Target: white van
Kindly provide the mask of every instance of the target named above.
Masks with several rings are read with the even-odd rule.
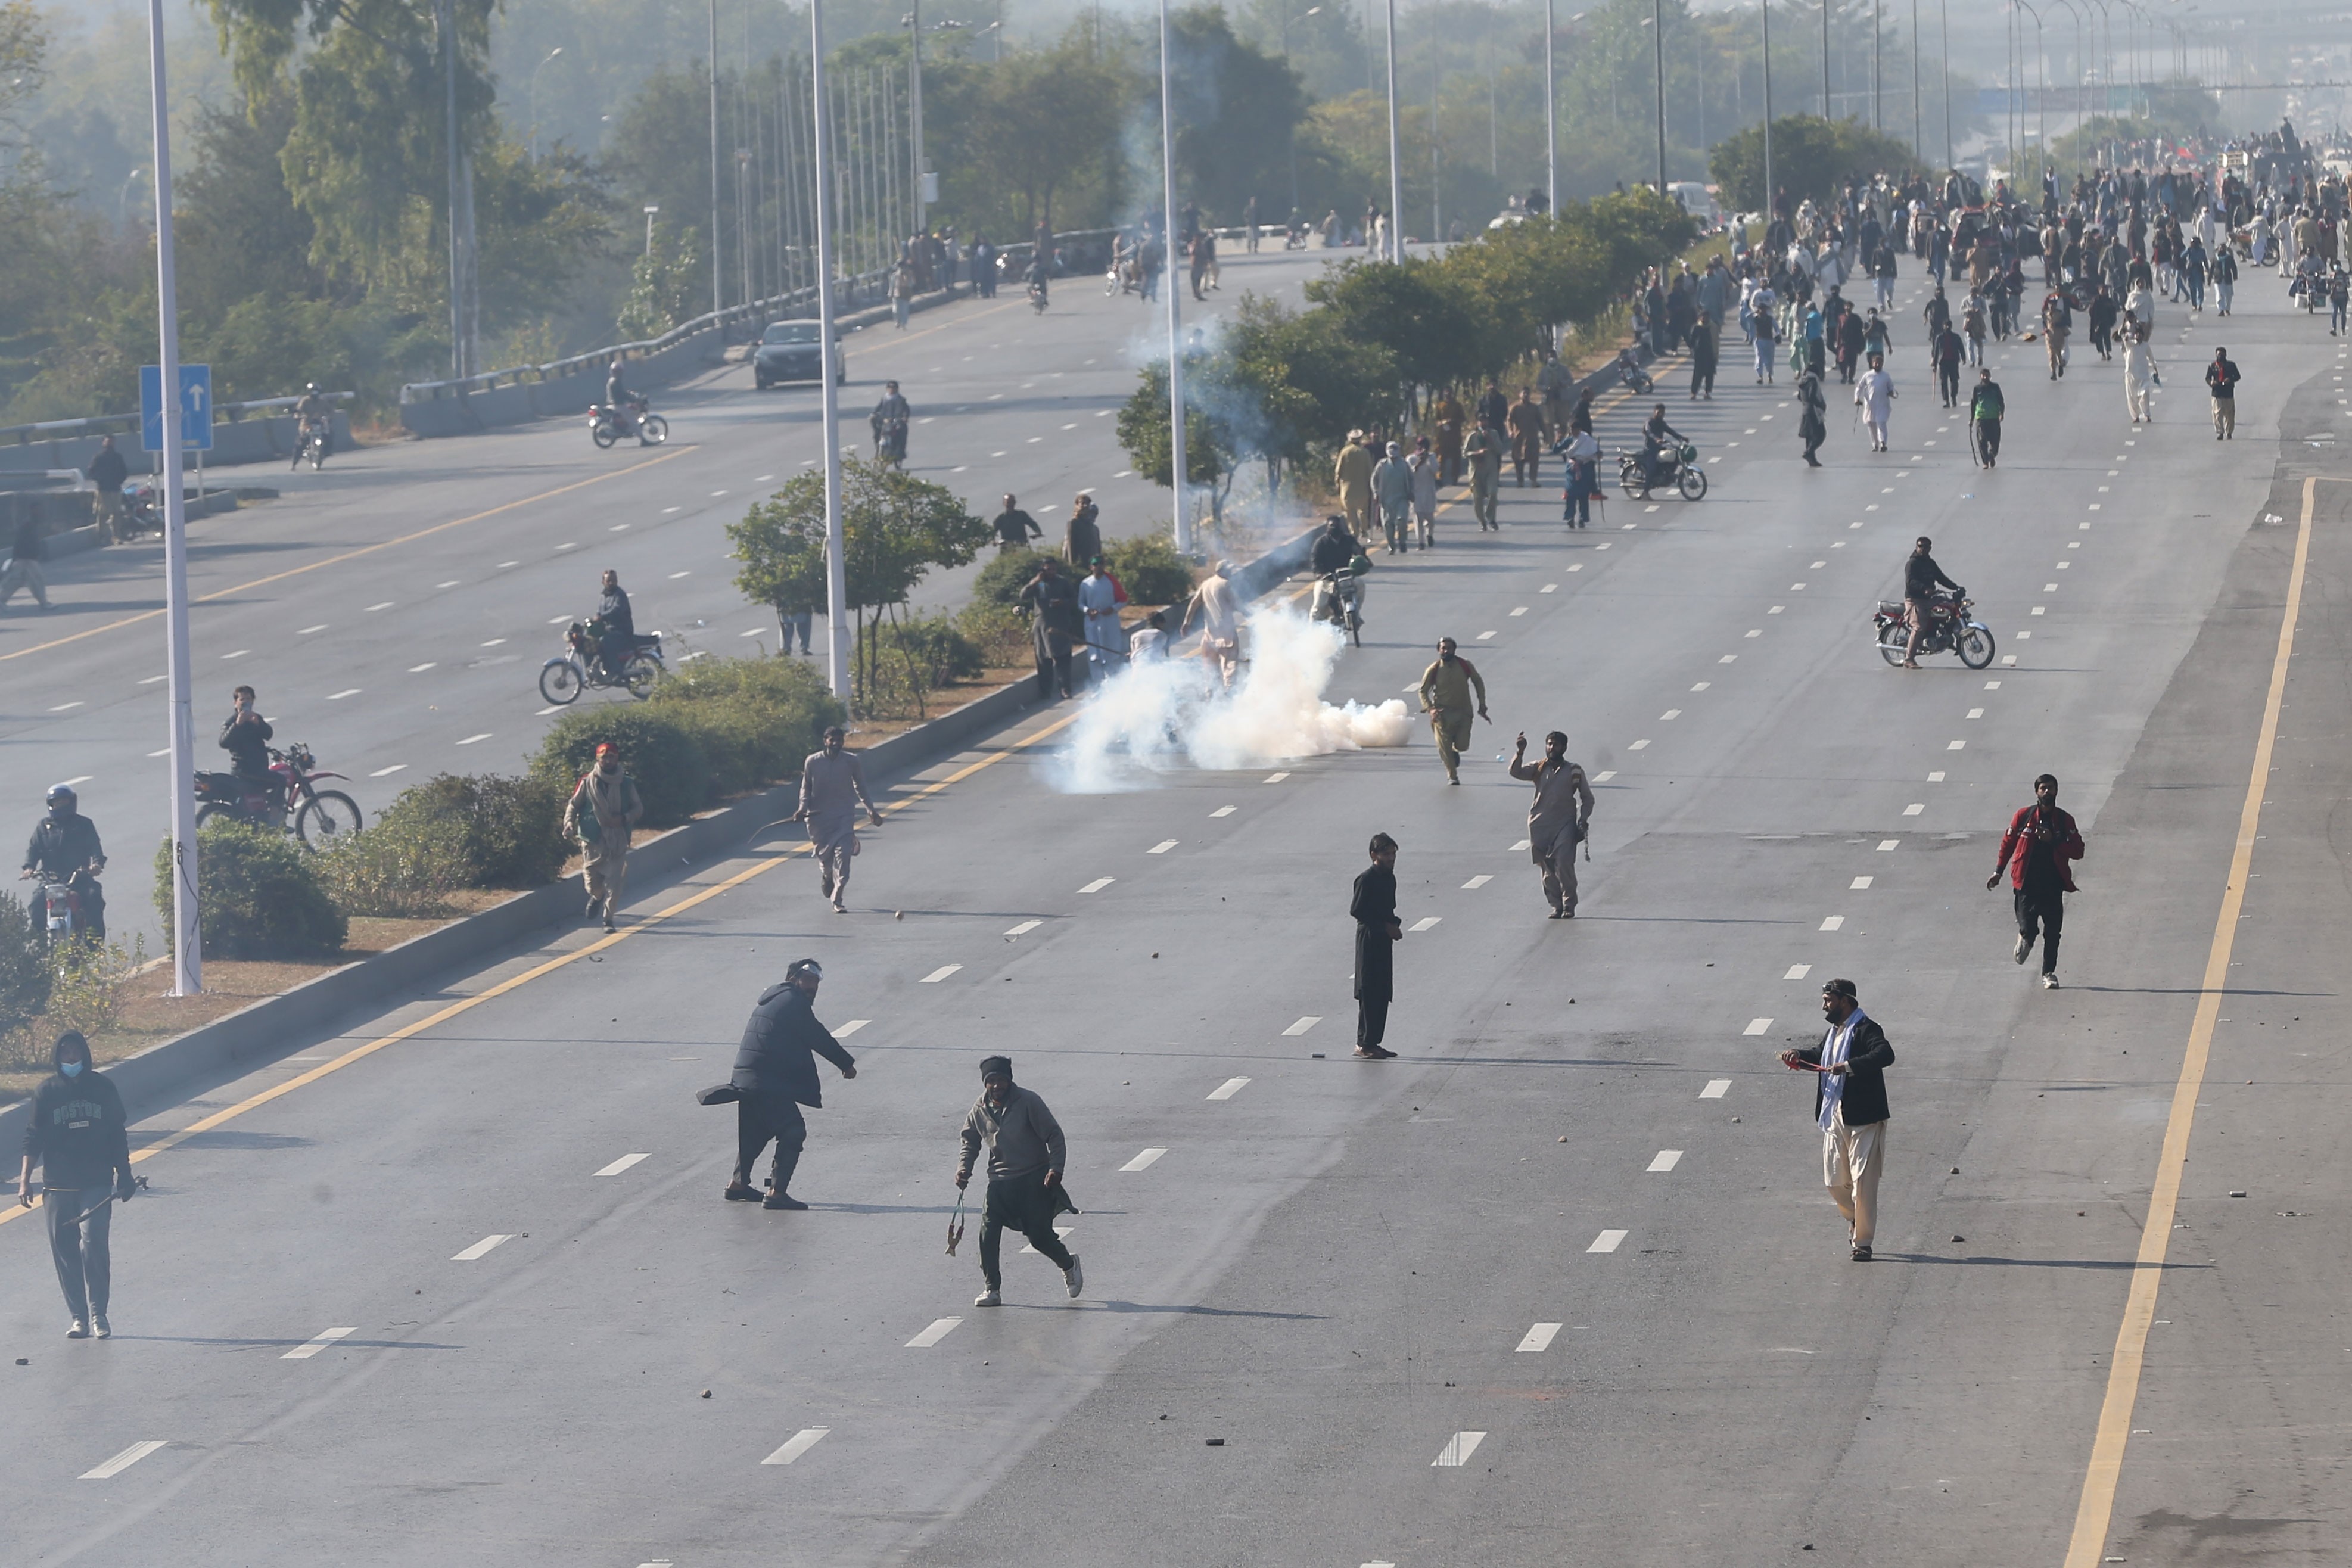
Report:
[[[1711,188],[1699,182],[1668,182],[1666,189],[1690,215],[1698,219],[1708,232],[1719,229],[1723,223],[1723,215]]]

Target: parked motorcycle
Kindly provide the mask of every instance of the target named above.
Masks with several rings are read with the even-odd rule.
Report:
[[[1318,622],[1329,622],[1342,627],[1355,646],[1360,647],[1361,611],[1364,598],[1364,585],[1361,577],[1351,569],[1323,574],[1316,584],[1309,618]]]
[[[1654,479],[1644,472],[1641,452],[1619,451],[1621,488],[1629,498],[1637,500],[1648,500],[1654,488],[1672,489],[1692,502],[1704,498],[1709,482],[1699,464],[1696,446],[1687,443],[1660,451]]]
[[[281,832],[287,831],[290,813],[292,832],[304,843],[324,846],[360,831],[363,821],[355,802],[343,792],[316,789],[315,780],[347,779],[347,775],[318,770],[309,747],[298,742],[282,751],[269,749],[275,787],[232,773],[197,773],[197,824],[220,816]]]
[[[1638,395],[1648,395],[1654,391],[1654,382],[1643,369],[1631,349],[1622,350],[1614,367],[1622,384]]]
[[[1997,648],[1993,636],[1984,625],[1969,614],[1973,601],[1959,594],[1932,601],[1928,624],[1922,632],[1917,651],[1922,654],[1955,652],[1969,669],[1980,670],[1990,665]],[[1874,616],[1876,645],[1889,666],[1899,666],[1907,659],[1910,632],[1906,605],[1901,601],[1880,600]]]
[[[125,486],[122,495],[122,508],[117,521],[117,542],[127,542],[143,533],[151,533],[160,538],[165,531],[165,518],[161,492],[152,482]]]
[[[538,679],[541,696],[552,706],[570,705],[587,689],[625,688],[634,699],[647,698],[665,670],[659,632],[636,637],[636,647],[622,663],[618,675],[613,673],[600,656],[600,639],[588,622],[572,621],[565,636],[567,652],[546,661]]]
[[[647,400],[636,396],[619,407],[599,404],[589,405],[589,426],[592,438],[599,448],[609,448],[625,437],[635,435],[641,446],[661,445],[667,439],[668,427],[663,416],[650,413]]]

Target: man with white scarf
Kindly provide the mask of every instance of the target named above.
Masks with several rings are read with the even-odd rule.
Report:
[[[1872,1260],[1885,1124],[1890,1118],[1883,1071],[1895,1058],[1880,1026],[1859,1007],[1855,984],[1847,979],[1832,979],[1822,987],[1822,1011],[1828,1025],[1822,1043],[1813,1048],[1781,1050],[1778,1058],[1791,1069],[1806,1068],[1817,1073],[1816,1120],[1823,1133],[1824,1184],[1850,1228],[1851,1256],[1855,1263]]]

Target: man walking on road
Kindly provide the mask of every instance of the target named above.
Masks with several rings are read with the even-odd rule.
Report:
[[[1980,368],[1979,382],[1970,394],[1968,415],[1974,438],[1972,444],[1979,463],[1986,469],[1995,468],[2000,444],[2001,425],[2005,415],[2005,402],[2001,389],[1989,368]]]
[[[1369,537],[1369,529],[1373,459],[1365,444],[1365,433],[1360,429],[1351,429],[1334,463],[1334,483],[1349,531],[1360,539]]]
[[[116,447],[114,436],[104,437],[86,472],[95,492],[96,524],[100,543],[113,543],[127,531],[127,519],[121,488],[128,476],[128,464]]]
[[[1410,547],[1412,531],[1412,475],[1404,459],[1400,442],[1387,442],[1386,456],[1372,470],[1371,484],[1381,514],[1387,551],[1392,554],[1402,553]]]
[[[1523,387],[1517,401],[1509,407],[1507,416],[1516,482],[1520,488],[1539,481],[1540,458],[1544,419],[1540,406],[1534,403],[1529,389]]]
[[[25,1130],[17,1196],[20,1205],[31,1206],[31,1173],[36,1161],[43,1165],[43,1203],[57,1274],[70,1312],[68,1338],[111,1338],[108,1315],[110,1289],[110,1204],[130,1201],[137,1190],[127,1143],[127,1121],[119,1090],[106,1076],[92,1069],[88,1044],[81,1033],[69,1031],[58,1036],[51,1050],[55,1072],[37,1088]]]
[[[979,1308],[1002,1305],[1001,1238],[1006,1227],[1022,1234],[1037,1251],[1063,1271],[1069,1298],[1081,1296],[1083,1274],[1079,1258],[1064,1246],[1051,1222],[1059,1212],[1077,1212],[1062,1184],[1067,1144],[1062,1129],[1040,1096],[1013,1083],[1010,1058],[993,1055],[980,1063],[984,1088],[961,1131],[961,1153],[954,1182],[960,1190],[967,1186],[983,1142],[988,1149],[988,1176],[979,1254],[985,1287],[973,1304]]]
[[[845,749],[844,729],[836,724],[824,731],[822,749],[804,759],[798,807],[792,819],[807,823],[812,850],[820,868],[821,895],[829,898],[835,913],[845,913],[845,887],[859,847],[856,833],[856,805],[864,803],[871,826],[880,827],[883,819],[866,789],[859,757]]]
[[[1891,377],[1885,369],[1883,354],[1874,353],[1868,357],[1868,368],[1855,383],[1854,399],[1871,436],[1874,452],[1887,452],[1892,402],[1897,395]]]
[[[1396,911],[1397,886],[1394,872],[1398,846],[1387,833],[1376,833],[1370,841],[1370,866],[1354,880],[1349,914],[1355,924],[1354,994],[1359,1003],[1358,1041],[1354,1055],[1361,1059],[1390,1059],[1397,1054],[1384,1047],[1385,1025],[1393,993],[1393,944],[1402,941],[1402,926]]]
[[[1556,730],[1546,736],[1543,760],[1532,765],[1525,762],[1527,738],[1523,731],[1516,737],[1510,776],[1536,786],[1527,819],[1531,858],[1540,870],[1543,889],[1555,919],[1574,919],[1578,895],[1574,851],[1586,838],[1594,796],[1581,766],[1565,758],[1566,734]]]
[[[1461,752],[1470,744],[1474,716],[1492,721],[1486,710],[1486,694],[1483,678],[1474,665],[1458,655],[1455,640],[1449,636],[1437,644],[1438,658],[1426,668],[1418,689],[1424,711],[1428,713],[1441,760],[1452,784],[1459,785],[1458,769]]]
[[[1482,531],[1499,531],[1497,513],[1500,469],[1504,447],[1502,437],[1494,426],[1482,423],[1474,428],[1463,446],[1473,499],[1474,514]]]
[[[2216,349],[2213,361],[2208,367],[2205,378],[2211,395],[2214,427],[2217,440],[2233,438],[2235,420],[2234,389],[2242,377],[2224,347]]]
[[[585,915],[592,920],[601,915],[604,931],[615,931],[615,915],[625,893],[631,832],[645,812],[636,784],[622,765],[617,747],[608,741],[596,746],[594,766],[579,781],[568,803],[563,820],[564,835],[579,838],[584,858],[583,877],[588,895]]]
[[[1986,884],[1989,891],[1997,886],[2004,868],[2011,872],[2017,934],[2012,959],[2021,965],[2029,958],[2038,933],[2042,948],[2042,985],[2046,989],[2059,989],[2055,969],[2063,921],[2063,895],[2076,891],[2070,863],[2083,858],[2085,848],[2074,818],[2056,805],[2057,780],[2047,773],[2034,780],[2035,804],[2017,811],[2001,844],[1995,870]]]
[[[1896,1058],[1881,1027],[1858,1006],[1856,987],[1851,980],[1832,979],[1822,988],[1822,1011],[1828,1026],[1820,1046],[1783,1050],[1778,1058],[1785,1066],[1816,1071],[1816,1120],[1823,1134],[1824,1181],[1835,1204],[1849,1226],[1852,1260],[1872,1261],[1885,1129],[1890,1116],[1883,1073]]]
[[[722,1196],[730,1201],[760,1200],[770,1210],[805,1210],[807,1205],[790,1196],[788,1188],[805,1142],[806,1126],[801,1106],[822,1108],[821,1085],[813,1058],[820,1053],[835,1065],[845,1080],[856,1078],[855,1060],[814,1016],[814,1006],[823,975],[818,961],[803,958],[790,964],[785,980],[762,993],[746,1026],[730,1081],[739,1094],[739,1150],[731,1181]],[[751,1185],[751,1170],[771,1140],[776,1147],[766,1194]]]

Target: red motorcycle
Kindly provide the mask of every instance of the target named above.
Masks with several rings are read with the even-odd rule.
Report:
[[[359,832],[363,821],[354,800],[339,791],[315,789],[315,780],[345,779],[347,775],[318,770],[307,746],[298,742],[282,751],[269,750],[274,787],[231,773],[196,773],[198,825],[218,816],[280,832],[287,831],[290,811],[292,832],[306,844],[313,842],[313,833],[323,846]]]

